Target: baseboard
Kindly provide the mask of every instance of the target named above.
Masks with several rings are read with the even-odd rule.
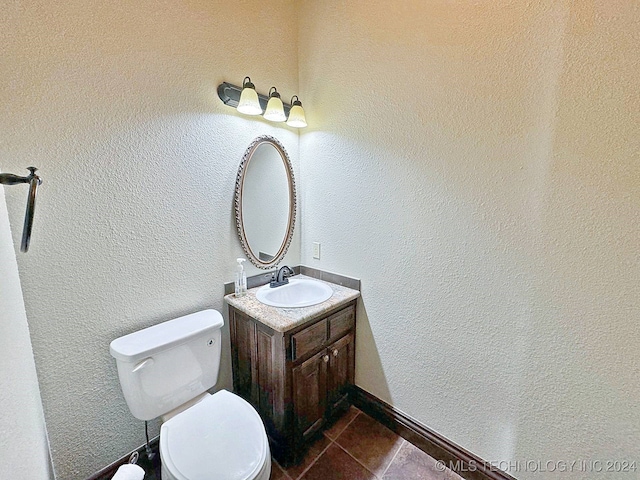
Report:
[[[435,459],[440,461],[467,480],[517,480],[505,472],[504,472],[415,420],[402,412],[359,387],[354,386],[352,392],[352,401],[354,405],[364,412],[377,420]]]

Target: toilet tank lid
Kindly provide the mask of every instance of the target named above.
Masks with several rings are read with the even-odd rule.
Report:
[[[113,340],[110,345],[110,353],[116,359],[128,362],[134,362],[150,356],[160,351],[183,343],[209,330],[215,330],[221,328],[224,322],[221,314],[217,310],[209,309],[187,315],[140,330]]]

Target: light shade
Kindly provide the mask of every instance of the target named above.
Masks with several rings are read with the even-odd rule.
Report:
[[[262,109],[260,105],[257,92],[253,83],[251,83],[250,77],[245,77],[243,84],[243,89],[241,93],[237,108],[238,111],[244,114],[251,115],[258,115],[262,114]]]
[[[290,110],[289,115],[286,125],[297,128],[302,128],[307,126],[305,115],[302,105],[297,96],[293,96],[291,100],[292,106]],[[296,99],[294,102],[294,98]]]
[[[286,120],[286,116],[284,112],[284,107],[282,102],[280,96],[275,87],[272,87],[269,93],[269,98],[266,109],[264,115],[263,115],[265,119],[275,122],[282,122]]]

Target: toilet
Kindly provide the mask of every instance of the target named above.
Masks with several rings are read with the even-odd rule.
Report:
[[[116,360],[119,379],[126,402],[133,416],[142,421],[161,417],[160,443],[162,480],[268,480],[271,472],[271,458],[264,424],[255,409],[239,396],[225,390],[210,395],[207,390],[216,384],[220,365],[222,316],[216,310],[204,310],[156,325],[121,337],[111,342],[110,353]]]

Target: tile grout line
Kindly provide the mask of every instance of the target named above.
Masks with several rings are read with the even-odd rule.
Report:
[[[402,439],[402,441],[399,448],[398,448],[396,452],[387,466],[384,470],[381,478],[384,478],[388,470],[398,455],[400,451],[404,446],[407,441],[406,439]]]
[[[370,470],[367,466],[355,457],[344,447],[337,442],[334,443],[341,449],[349,456],[359,464],[368,472],[374,476],[375,478],[379,478],[375,473]]]
[[[286,477],[285,480],[293,480],[286,470],[286,469],[283,468],[275,458],[272,457],[272,463],[275,463],[283,473],[285,476]]]
[[[353,459],[363,467],[365,468],[365,470],[373,475],[377,478],[382,478],[377,475],[373,472],[363,463],[349,452],[346,448],[341,445],[337,440],[338,437],[336,437],[336,441],[334,443],[339,447]],[[386,472],[391,464],[406,441],[404,438],[397,436],[402,440],[398,449],[389,463],[385,468],[382,475],[383,477]],[[347,425],[347,426],[351,424],[360,413],[363,413],[360,409],[359,412]],[[347,427],[341,431],[341,433],[345,431]]]
[[[350,421],[338,432],[336,434],[334,439],[332,439],[326,435],[324,436],[326,437],[333,441],[337,440],[337,439],[353,422],[362,412],[363,411],[358,410],[358,411]]]
[[[302,471],[300,475],[292,480],[300,480],[307,472],[328,449],[334,443],[338,445],[336,441],[323,434],[325,438],[329,439],[329,444],[319,453],[307,468]],[[358,408],[358,412],[354,416],[345,426],[342,430],[336,434],[335,438],[337,439],[339,435],[345,431],[346,429],[362,412]]]
[[[329,440],[329,444],[317,455],[307,468],[305,468],[295,480],[300,480],[312,467],[317,461],[328,449],[331,445],[335,443],[335,442],[327,437],[324,437]]]

